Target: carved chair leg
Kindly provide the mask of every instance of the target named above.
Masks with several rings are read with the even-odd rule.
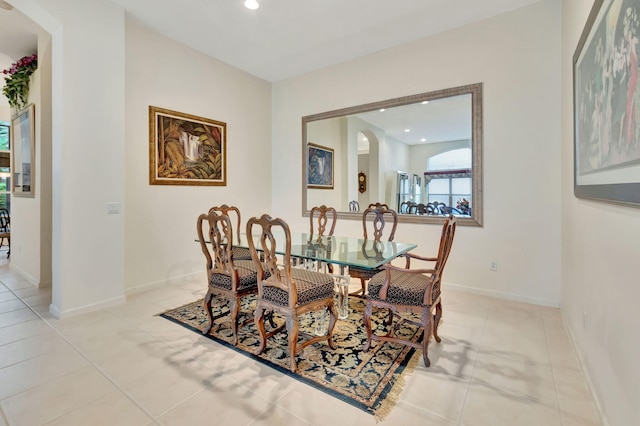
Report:
[[[229,299],[229,305],[231,326],[234,338],[232,343],[237,346],[238,340],[238,319],[241,303],[240,297],[234,297]]]
[[[254,316],[254,320],[255,324],[260,336],[260,344],[258,348],[254,352],[255,355],[259,355],[263,352],[266,346],[266,333],[264,325],[264,308],[258,306],[255,311]]]
[[[386,326],[388,329],[386,336],[389,337],[393,336],[394,332],[393,323],[394,315],[393,311],[390,307],[388,310],[388,315],[386,321]]]
[[[299,332],[299,320],[295,312],[286,318],[286,325],[288,336],[289,353],[291,359],[290,364],[290,368],[291,372],[295,373],[297,369],[296,358],[298,334]]]
[[[370,349],[371,345],[372,335],[371,317],[372,311],[372,302],[368,301],[365,308],[363,318],[367,336],[367,340],[362,351],[366,352]]]
[[[213,324],[213,320],[211,312],[211,301],[213,296],[212,291],[208,290],[205,296],[204,301],[204,308],[207,314],[208,321],[205,327],[202,331],[202,335],[203,333],[205,335],[209,333],[211,329]]]
[[[442,315],[442,305],[439,301],[436,305],[436,312],[434,316],[433,330],[433,334],[435,339],[438,343],[442,341],[438,334],[438,328]]]
[[[428,357],[428,347],[432,332],[433,325],[432,324],[432,316],[429,310],[427,308],[422,314],[423,329],[424,331],[422,346],[423,346],[423,360],[426,367],[430,367],[430,361]]]
[[[274,312],[272,311],[270,311],[266,313],[266,318],[269,322],[269,323],[272,328],[276,328],[277,326],[273,318],[274,316]]]
[[[329,305],[329,324],[327,333],[328,339],[328,344],[332,350],[338,349],[332,338],[333,330],[337,320],[337,310],[333,303]]]

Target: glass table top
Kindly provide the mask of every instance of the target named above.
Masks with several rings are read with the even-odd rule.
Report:
[[[291,256],[317,260],[340,265],[374,269],[417,247],[416,244],[393,242],[377,242],[355,237],[333,236],[329,237],[325,236],[321,238],[305,233],[291,232]],[[281,231],[279,236],[275,229],[274,235],[277,245],[275,251],[279,254],[285,254],[285,240],[284,235]],[[240,237],[240,241],[234,241],[234,245],[238,247],[248,247],[247,237],[243,233]],[[254,243],[258,249],[260,235],[255,235]]]

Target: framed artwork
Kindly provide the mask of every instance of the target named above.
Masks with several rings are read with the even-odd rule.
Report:
[[[12,157],[11,163],[12,183],[12,193],[14,196],[31,197],[35,197],[35,106],[31,104],[17,113],[11,120],[10,142]]]
[[[226,186],[226,123],[214,120],[151,106],[149,111],[150,145],[150,161],[149,184],[154,185],[199,185]]]
[[[307,143],[307,188],[324,189],[334,189],[334,150],[330,148],[320,146],[312,143]]]
[[[640,14],[640,0],[595,0],[594,4],[573,57],[574,100],[574,192],[576,197],[589,198],[640,206],[640,46],[639,40]]]

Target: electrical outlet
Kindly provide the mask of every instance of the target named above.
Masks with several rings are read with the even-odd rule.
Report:
[[[497,261],[492,261],[490,264],[490,271],[497,271],[498,269]]]

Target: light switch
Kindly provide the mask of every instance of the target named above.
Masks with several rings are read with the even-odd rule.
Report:
[[[108,202],[107,205],[107,214],[119,214],[120,210],[120,204],[117,202]]]

